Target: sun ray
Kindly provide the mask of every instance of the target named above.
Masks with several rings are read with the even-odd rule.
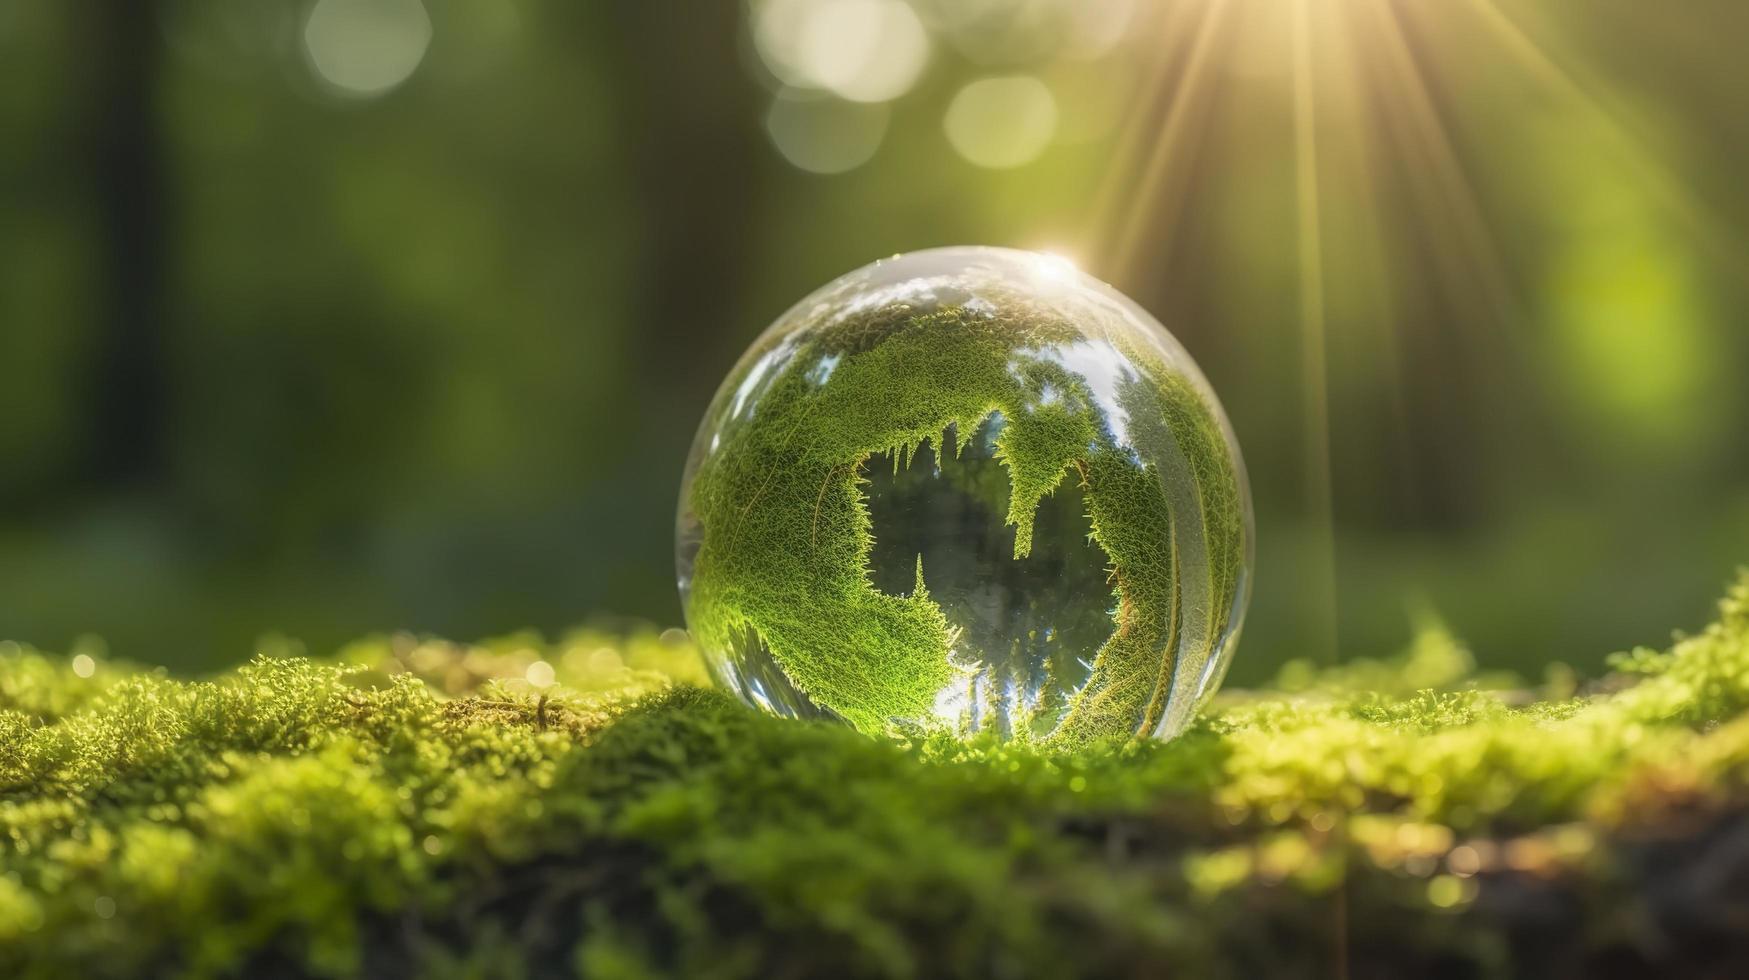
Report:
[[[1347,265],[1345,285],[1326,289],[1338,298],[1326,306],[1346,307],[1347,329],[1366,332],[1367,345],[1376,359],[1373,369],[1384,382],[1389,408],[1384,420],[1398,460],[1413,457],[1409,390],[1411,383],[1406,370],[1400,299],[1394,286],[1393,264],[1398,252],[1390,243],[1385,216],[1391,207],[1382,199],[1381,182],[1393,156],[1383,144],[1386,138],[1372,114],[1376,109],[1377,87],[1366,70],[1379,59],[1370,56],[1376,47],[1353,15],[1358,4],[1340,4],[1324,9],[1334,24],[1325,36],[1329,54],[1323,63],[1328,81],[1320,90],[1324,103],[1346,128],[1341,140],[1324,140],[1321,178],[1325,186],[1338,183],[1337,197],[1346,203],[1348,246],[1340,254]],[[1403,499],[1414,500],[1418,491],[1410,468],[1399,469]],[[1327,280],[1340,277],[1326,270]]]
[[[1697,201],[1684,184],[1642,147],[1642,141],[1603,102],[1585,88],[1578,77],[1543,49],[1520,25],[1493,0],[1470,0],[1470,6],[1524,70],[1564,101],[1579,109],[1606,139],[1614,153],[1645,186],[1657,202],[1694,231],[1708,248],[1738,269],[1749,269],[1749,254],[1727,229],[1720,226],[1705,203]]]
[[[1407,104],[1402,113],[1432,177],[1434,199],[1450,221],[1457,238],[1458,253],[1441,252],[1441,258],[1467,266],[1468,276],[1478,287],[1496,325],[1511,326],[1522,319],[1501,255],[1484,215],[1476,189],[1464,169],[1426,79],[1411,50],[1398,12],[1388,0],[1368,0],[1366,5],[1375,19],[1383,55],[1393,83],[1383,88],[1388,92],[1398,92]]]
[[[1395,164],[1418,213],[1410,237],[1421,245],[1425,269],[1439,286],[1433,293],[1447,310],[1421,333],[1437,332],[1438,339],[1410,339],[1408,349],[1446,348],[1443,356],[1460,355],[1463,362],[1449,365],[1447,370],[1461,372],[1474,397],[1493,405],[1507,405],[1531,387],[1519,374],[1534,333],[1521,328],[1529,322],[1475,183],[1460,153],[1452,107],[1441,104],[1433,68],[1427,64],[1405,12],[1392,0],[1368,0],[1352,5],[1365,36],[1380,129],[1391,137]],[[1397,405],[1404,413],[1398,431],[1406,459],[1418,453],[1409,437],[1413,425],[1427,420],[1407,390],[1395,392]],[[1420,507],[1444,491],[1415,479],[1410,469],[1404,502]]]
[[[1152,120],[1163,113],[1176,92],[1169,83],[1171,72],[1181,61],[1176,56],[1194,27],[1196,8],[1188,3],[1168,6],[1156,31],[1159,43],[1145,46],[1146,59],[1139,65],[1120,129],[1110,157],[1111,163],[1090,202],[1089,213],[1095,217],[1084,229],[1087,236],[1077,254],[1088,257],[1107,253],[1110,242],[1127,216],[1145,141],[1153,131]]]
[[[1312,51],[1311,0],[1295,0],[1293,11],[1292,52],[1294,154],[1298,227],[1299,303],[1302,337],[1305,431],[1305,476],[1306,506],[1316,538],[1315,559],[1319,565],[1307,579],[1308,645],[1323,659],[1334,660],[1337,647],[1335,561],[1330,425],[1326,344],[1326,306],[1321,206],[1318,168],[1317,99]]]
[[[1147,231],[1172,228],[1182,204],[1196,154],[1194,131],[1205,115],[1218,66],[1213,54],[1227,17],[1228,4],[1213,2],[1203,4],[1182,72],[1141,170],[1134,180],[1126,182],[1134,195],[1113,201],[1115,216],[1110,250],[1103,254],[1101,265],[1117,278],[1131,271],[1138,262]]]
[[[1293,132],[1298,235],[1299,302],[1302,325],[1303,375],[1306,427],[1305,454],[1307,509],[1316,538],[1314,552],[1317,567],[1304,580],[1308,598],[1307,651],[1328,663],[1337,657],[1337,599],[1328,377],[1326,345],[1327,320],[1318,139],[1317,96],[1310,0],[1295,0],[1292,29]],[[1332,971],[1335,976],[1347,977],[1347,893],[1344,887],[1338,891],[1332,906],[1334,935]]]

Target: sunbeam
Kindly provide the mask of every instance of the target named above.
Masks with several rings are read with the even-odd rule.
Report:
[[[1399,12],[1389,0],[1367,0],[1365,5],[1372,16],[1389,81],[1380,91],[1401,97],[1398,114],[1406,124],[1431,176],[1433,202],[1456,234],[1457,252],[1440,249],[1440,261],[1462,264],[1451,272],[1479,286],[1493,322],[1506,327],[1519,321],[1519,316],[1503,265],[1474,188],[1459,159],[1439,107],[1435,103],[1421,67],[1417,63],[1406,36]],[[1419,176],[1425,171],[1416,167],[1412,172]]]
[[[1113,232],[1104,239],[1112,243],[1101,264],[1118,275],[1134,271],[1147,232],[1167,228],[1159,259],[1170,253],[1171,230],[1181,209],[1199,148],[1195,132],[1206,115],[1217,67],[1213,54],[1227,18],[1227,4],[1204,4],[1185,61],[1139,173],[1111,198]]]
[[[1115,138],[1109,164],[1092,198],[1089,211],[1093,217],[1084,228],[1085,236],[1076,252],[1082,256],[1108,258],[1116,256],[1111,244],[1125,225],[1139,177],[1138,172],[1156,129],[1151,122],[1168,111],[1179,90],[1171,84],[1172,73],[1182,65],[1178,53],[1188,42],[1206,9],[1187,4],[1168,6],[1158,24],[1147,29],[1160,42],[1147,46],[1134,88],[1127,96],[1126,118]]]
[[[1687,225],[1714,254],[1723,258],[1737,269],[1749,271],[1749,251],[1713,218],[1705,202],[1696,201],[1685,185],[1642,148],[1640,139],[1608,107],[1586,89],[1574,72],[1560,64],[1493,0],[1470,0],[1470,5],[1490,31],[1525,71],[1591,122],[1606,139],[1617,156],[1665,208]]]
[[[1312,56],[1312,25],[1308,0],[1294,0],[1292,50],[1294,152],[1298,227],[1299,311],[1301,326],[1305,436],[1304,445],[1306,509],[1317,537],[1316,559],[1320,567],[1307,580],[1308,651],[1323,659],[1334,660],[1337,651],[1334,530],[1326,330],[1326,304],[1318,164],[1317,101]]]

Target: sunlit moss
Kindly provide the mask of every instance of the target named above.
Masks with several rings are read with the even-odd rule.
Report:
[[[672,639],[579,634],[553,645],[528,635],[474,648],[403,636],[356,645],[338,662],[268,658],[194,684],[104,663],[88,684],[62,659],[18,650],[0,654],[0,676],[34,676],[30,692],[0,686],[0,975],[24,977],[248,974],[257,968],[334,975],[624,972],[694,975],[1103,975],[1179,971],[1204,976],[1282,974],[1346,949],[1358,974],[1533,971],[1625,956],[1669,972],[1705,972],[1705,951],[1741,947],[1740,934],[1709,932],[1691,945],[1608,924],[1729,897],[1660,886],[1681,864],[1655,855],[1706,853],[1707,827],[1742,816],[1749,801],[1749,575],[1724,602],[1719,622],[1663,652],[1629,656],[1599,694],[1546,704],[1483,688],[1450,669],[1450,640],[1425,640],[1398,671],[1435,679],[1440,689],[1392,696],[1344,684],[1394,666],[1305,678],[1308,695],[1236,694],[1178,741],[1062,750],[942,736],[895,744],[832,726],[769,719],[717,693],[669,685],[666,671],[697,677],[694,655]],[[1573,909],[1561,920],[1513,920],[1511,908]],[[530,684],[527,666],[553,664],[552,686]],[[1331,918],[1338,889],[1347,918]]]

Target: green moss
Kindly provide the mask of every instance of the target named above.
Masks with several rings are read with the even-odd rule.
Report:
[[[892,743],[834,726],[781,721],[669,679],[701,677],[691,650],[652,636],[575,635],[553,645],[525,635],[477,648],[400,636],[359,644],[335,660],[264,658],[207,682],[184,682],[102,661],[83,679],[63,660],[29,651],[0,651],[0,678],[34,678],[0,691],[0,975],[23,977],[256,974],[659,975],[1305,975],[1349,969],[1356,975],[1666,973],[1725,973],[1749,951],[1737,922],[1741,827],[1749,805],[1749,573],[1708,628],[1663,652],[1637,651],[1588,695],[1548,699],[1476,686],[1449,634],[1430,632],[1404,660],[1322,672],[1293,668],[1300,695],[1233,693],[1180,739],[1072,751],[939,737]],[[1434,685],[1421,691],[1371,690],[1408,678]]]
[[[728,651],[752,634],[763,642],[790,681],[813,702],[868,733],[927,718],[957,669],[949,660],[956,632],[941,607],[922,590],[904,597],[882,593],[868,579],[871,525],[859,487],[869,457],[890,452],[898,466],[928,443],[940,458],[958,451],[988,417],[1001,416],[995,456],[1007,471],[1014,558],[1029,555],[1038,504],[1074,473],[1089,508],[1092,536],[1110,558],[1117,614],[1112,634],[1094,655],[1090,676],[1051,737],[1065,747],[1157,728],[1165,716],[1176,673],[1193,681],[1223,636],[1240,586],[1244,519],[1236,469],[1216,416],[1189,382],[1122,336],[1102,337],[1094,324],[1073,324],[1021,296],[989,308],[918,312],[900,303],[835,321],[808,323],[732,382],[715,411],[715,441],[698,466],[689,500],[702,532],[688,608],[689,622],[706,647]],[[1121,439],[1084,376],[1061,363],[1060,351],[1091,337],[1114,344],[1131,370],[1116,386],[1132,431]],[[1209,593],[1187,610],[1179,563],[1192,558],[1210,569]],[[1193,485],[1169,491],[1184,479],[1159,472],[1167,460],[1177,460]],[[1180,634],[1191,620],[1198,625],[1188,645]]]

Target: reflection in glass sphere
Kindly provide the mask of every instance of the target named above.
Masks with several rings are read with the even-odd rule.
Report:
[[[838,719],[869,733],[993,733],[1016,740],[1070,746],[1114,736],[1173,737],[1219,684],[1238,636],[1249,592],[1252,539],[1249,492],[1237,446],[1213,394],[1183,348],[1133,302],[1054,257],[1004,249],[952,247],[897,256],[843,276],[786,312],[742,357],[708,409],[687,462],[678,521],[678,574],[688,623],[719,681],[748,701],[780,715]]]

